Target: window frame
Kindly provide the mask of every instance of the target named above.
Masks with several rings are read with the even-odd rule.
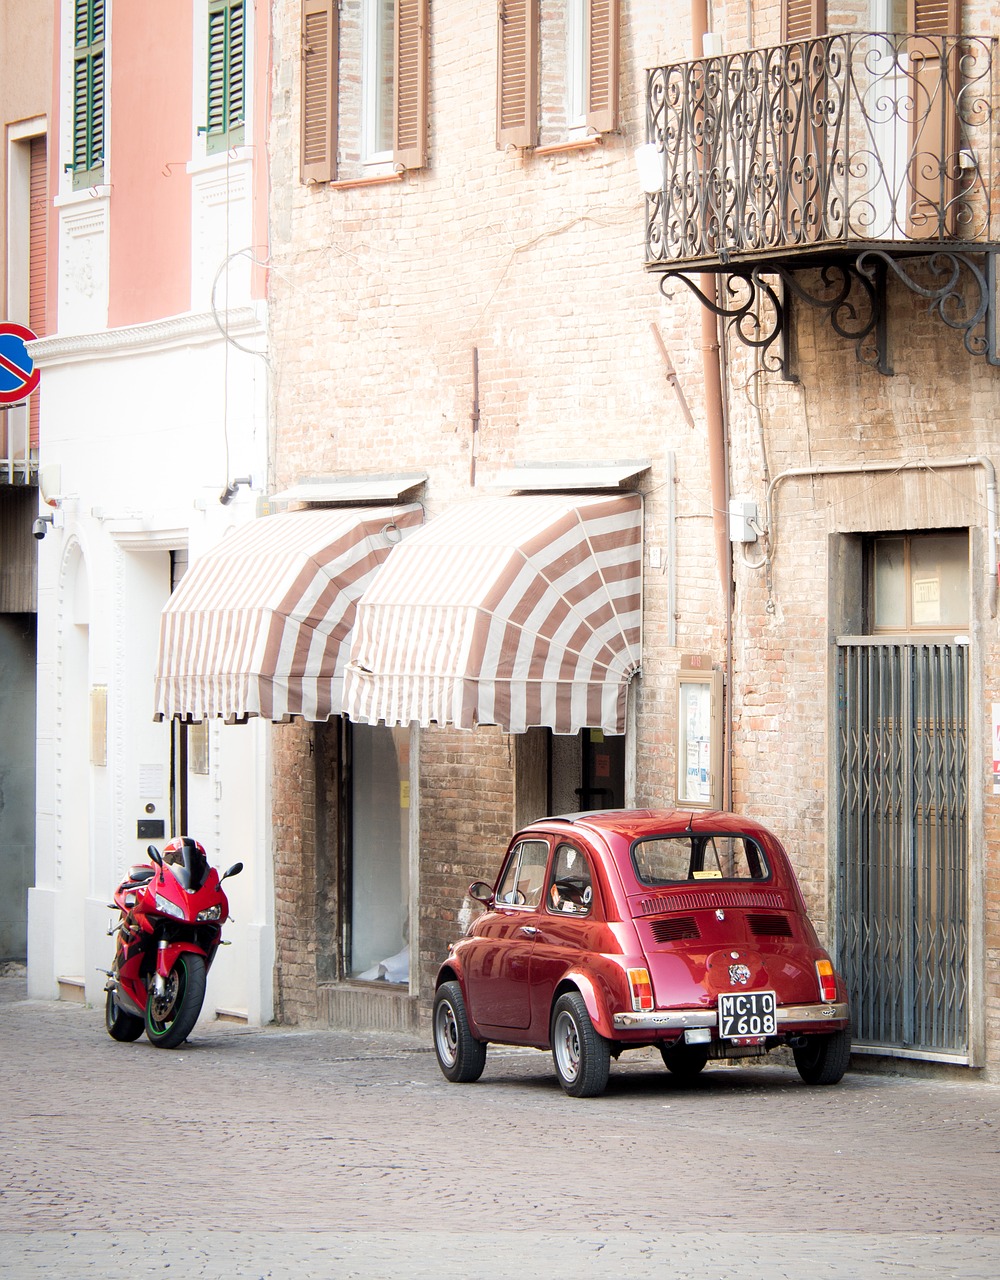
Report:
[[[499,0],[497,24],[496,146],[500,151],[512,147],[528,151],[538,146],[541,124],[541,58],[559,56],[565,60],[563,80],[568,134],[576,135],[582,130],[597,136],[617,130],[619,118],[621,0],[583,0],[583,22],[580,76],[584,112],[580,119],[569,119],[570,48],[569,31],[560,51],[540,48],[540,0]]]
[[[300,181],[306,185],[351,181],[341,175],[338,151],[340,144],[341,43],[340,14],[336,0],[301,0],[300,98]],[[393,31],[392,150],[365,155],[365,122],[359,124],[360,167],[391,164],[396,172],[424,168],[427,163],[427,121],[429,94],[428,0],[395,0]],[[368,87],[363,76],[359,91],[361,116]],[[367,1],[364,12],[371,12]]]
[[[866,536],[863,543],[864,569],[865,577],[866,633],[878,637],[910,636],[931,637],[966,632],[971,625],[973,613],[971,595],[972,574],[971,557],[971,539],[967,528],[950,528],[886,531]],[[913,622],[912,544],[915,539],[941,538],[948,535],[964,536],[966,549],[966,596],[967,612],[964,621],[952,622],[944,621],[922,624]],[[876,622],[876,559],[878,542],[891,539],[901,541],[903,545],[902,589],[905,606],[905,616],[902,626]]]

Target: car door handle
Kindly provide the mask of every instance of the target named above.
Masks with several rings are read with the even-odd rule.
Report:
[[[534,937],[538,932],[538,928],[534,926],[521,926],[521,932],[528,937]]]

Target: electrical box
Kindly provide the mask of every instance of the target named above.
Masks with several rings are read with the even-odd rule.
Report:
[[[729,534],[731,543],[752,543],[756,541],[758,536],[755,527],[758,523],[758,511],[757,504],[751,500],[740,498],[732,498],[729,504]]]

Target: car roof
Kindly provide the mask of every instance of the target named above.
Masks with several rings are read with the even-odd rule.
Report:
[[[566,824],[575,828],[599,832],[631,841],[656,835],[679,835],[688,832],[736,833],[769,837],[772,833],[756,820],[735,812],[719,810],[698,810],[675,808],[614,809],[563,814],[539,820],[526,829]]]

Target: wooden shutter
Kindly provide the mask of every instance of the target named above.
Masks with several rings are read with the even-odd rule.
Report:
[[[909,193],[906,224],[907,235],[914,238],[935,238],[942,234],[954,234],[956,229],[957,157],[959,138],[957,111],[957,81],[960,75],[957,50],[953,48],[946,59],[944,37],[961,34],[961,0],[907,0],[907,29],[916,36],[907,45],[913,81],[910,133]]]
[[[244,142],[245,23],[244,0],[210,0],[208,15],[208,54],[206,152],[210,154],[221,152]]]
[[[393,146],[395,164],[407,169],[422,168],[426,161],[428,67],[428,0],[396,0],[394,85],[395,93]]]
[[[538,0],[498,0],[497,148],[503,149],[507,146],[532,147],[537,141],[538,91]]]
[[[799,40],[815,38],[826,34],[826,0],[785,0],[782,12],[782,32],[781,39],[783,43]]]
[[[105,95],[105,0],[75,0],[74,11],[73,112],[72,145],[73,189],[90,186],[103,180]]]
[[[908,31],[921,35],[961,35],[961,0],[908,0]]]
[[[587,80],[586,124],[598,133],[612,132],[618,126],[619,68],[619,0],[590,0],[587,30],[585,63]]]
[[[332,181],[336,175],[339,50],[339,12],[336,0],[303,0],[302,11],[300,139],[300,178],[303,183],[322,183]]]

